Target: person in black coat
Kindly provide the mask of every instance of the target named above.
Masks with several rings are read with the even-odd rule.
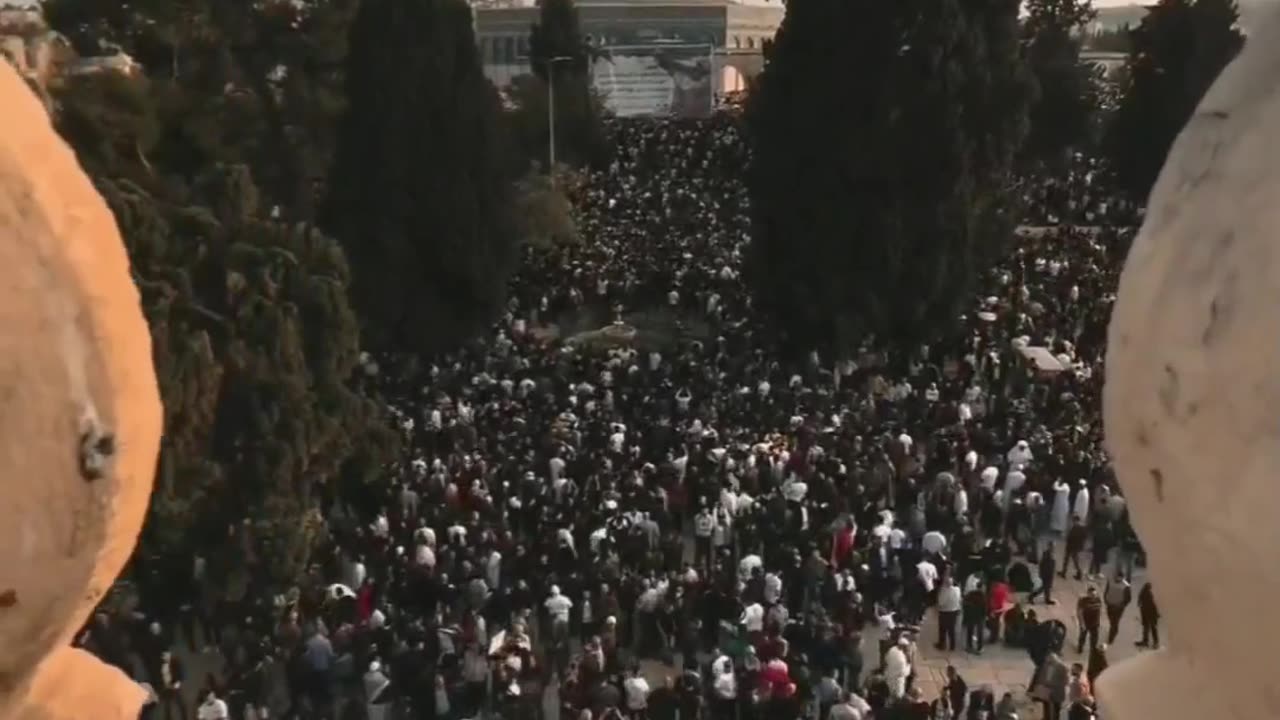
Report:
[[[1106,646],[1100,643],[1093,646],[1089,652],[1086,674],[1089,680],[1091,687],[1095,685],[1098,677],[1106,670],[1109,665],[1106,653]]]
[[[1069,565],[1074,565],[1075,571],[1075,579],[1078,581],[1083,579],[1083,573],[1078,555],[1085,549],[1089,536],[1088,528],[1077,517],[1068,531],[1066,541],[1066,555],[1058,576],[1065,579]]]
[[[1160,646],[1160,639],[1158,625],[1160,614],[1154,596],[1151,583],[1146,582],[1138,593],[1137,602],[1140,620],[1142,625],[1142,639],[1135,644],[1140,647],[1151,647],[1157,650]]]
[[[1007,573],[1008,581],[1013,591],[1017,593],[1031,593],[1034,589],[1032,574],[1028,566],[1022,562],[1016,562],[1009,566]]]
[[[970,652],[979,654],[982,652],[985,635],[983,627],[987,617],[986,594],[980,585],[964,596],[962,603],[962,618],[966,649]]]
[[[953,718],[961,718],[968,695],[968,685],[953,666],[948,665],[946,669],[947,682],[943,689],[948,699]]]
[[[1038,566],[1040,586],[1031,592],[1028,598],[1028,604],[1034,603],[1036,597],[1043,596],[1047,605],[1056,604],[1052,597],[1052,592],[1056,569],[1056,562],[1054,554],[1054,547],[1051,542],[1045,549],[1041,555]]]
[[[157,706],[165,718],[171,718],[175,715],[183,720],[189,717],[182,690],[185,679],[185,670],[181,661],[166,650],[162,652],[158,663],[152,671],[152,685],[155,689],[158,699]]]

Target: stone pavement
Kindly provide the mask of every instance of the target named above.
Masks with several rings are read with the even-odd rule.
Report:
[[[979,656],[962,650],[944,652],[936,649],[937,635],[936,613],[930,610],[927,614],[918,639],[917,678],[916,683],[927,699],[937,698],[946,682],[946,666],[953,665],[972,690],[987,684],[998,700],[1004,692],[1012,692],[1020,701],[1025,695],[1034,668],[1025,649],[988,644]],[[1074,652],[1078,634],[1078,624],[1075,618],[1076,603],[1085,592],[1088,582],[1076,581],[1069,575],[1067,580],[1058,579],[1054,589],[1057,605],[1047,605],[1039,598],[1033,607],[1039,620],[1056,619],[1062,621],[1069,631],[1063,659],[1069,664],[1074,662],[1087,663],[1087,652],[1082,655]],[[1116,642],[1107,648],[1108,663],[1112,665],[1143,651],[1134,644],[1142,636],[1136,605],[1137,594],[1144,581],[1143,570],[1137,569],[1132,582],[1134,601],[1125,612]],[[867,667],[871,669],[875,651],[875,644],[864,648],[868,661]],[[1108,624],[1104,613],[1101,639],[1105,643]],[[1105,579],[1094,583],[1102,593]]]

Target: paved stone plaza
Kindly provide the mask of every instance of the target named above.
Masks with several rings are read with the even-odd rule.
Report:
[[[1011,692],[1020,699],[1025,695],[1033,667],[1025,649],[1007,647],[1002,644],[987,645],[981,655],[970,654],[962,649],[950,653],[936,650],[937,633],[936,614],[930,610],[923,624],[918,642],[917,683],[926,698],[936,698],[946,682],[945,670],[948,664],[955,666],[971,689],[988,684],[998,700],[1004,692]],[[1085,592],[1089,583],[1074,580],[1069,576],[1067,580],[1058,579],[1054,589],[1057,605],[1049,606],[1038,598],[1034,608],[1039,619],[1058,619],[1068,627],[1068,637],[1063,660],[1070,662],[1087,662],[1087,648],[1084,656],[1075,652],[1079,626],[1075,618],[1076,603]],[[1116,642],[1106,650],[1109,663],[1114,664],[1143,651],[1134,644],[1142,636],[1136,605],[1137,593],[1144,581],[1141,569],[1133,579],[1134,603],[1126,610]],[[1104,613],[1102,633],[1104,643],[1108,627]],[[875,646],[863,650],[869,653],[868,668]],[[1101,593],[1105,582],[1095,582]]]
[[[931,609],[926,615],[918,641],[917,685],[928,700],[938,697],[945,682],[945,670],[948,664],[955,666],[971,689],[988,685],[997,699],[1005,692],[1012,692],[1023,705],[1033,665],[1024,649],[1007,647],[1002,644],[987,645],[980,656],[963,651],[943,652],[933,647],[937,640],[936,614]],[[1068,627],[1068,641],[1064,659],[1068,662],[1085,662],[1087,658],[1075,653],[1078,625],[1075,619],[1075,605],[1089,583],[1067,579],[1055,583],[1055,605],[1050,606],[1038,599],[1034,607],[1039,619],[1059,619]],[[1138,570],[1133,581],[1135,602],[1127,609],[1117,641],[1107,649],[1109,661],[1113,664],[1142,651],[1133,644],[1142,636],[1136,606],[1137,593],[1144,581],[1142,571]],[[193,677],[202,678],[221,669],[221,664],[213,654],[183,652]],[[666,676],[678,673],[679,659],[672,666],[648,659],[641,662],[641,671],[655,688]],[[878,631],[869,627],[864,639],[865,675],[877,666]],[[543,700],[544,720],[560,720],[559,701],[555,686],[547,686]],[[283,676],[275,676],[275,709],[280,712],[288,704],[283,692]],[[1104,616],[1102,629],[1104,642],[1108,626]],[[1039,718],[1038,711],[1032,710],[1027,718]],[[1096,584],[1102,591],[1105,582],[1099,580]],[[188,702],[195,703],[195,697],[192,691]],[[199,683],[188,685],[193,692]]]
[[[937,698],[946,682],[946,666],[954,665],[971,690],[988,685],[998,701],[1003,692],[1012,692],[1021,705],[1026,705],[1026,695],[1033,667],[1025,649],[1007,647],[1003,644],[988,644],[979,656],[962,650],[943,652],[934,648],[938,637],[935,611],[927,612],[919,637],[916,684],[927,699]],[[1087,663],[1087,654],[1075,653],[1079,627],[1075,617],[1076,606],[1090,582],[1076,581],[1069,575],[1067,580],[1057,579],[1054,590],[1055,605],[1046,605],[1039,597],[1033,607],[1039,620],[1055,619],[1061,621],[1069,628],[1064,661]],[[1136,605],[1137,594],[1144,581],[1143,571],[1138,568],[1133,579],[1133,602],[1126,611],[1115,643],[1107,648],[1108,663],[1114,664],[1143,651],[1134,644],[1142,636]],[[869,627],[864,639],[865,676],[877,666],[878,631]],[[652,684],[661,682],[664,677],[675,673],[676,668],[656,661],[642,661],[642,672]],[[1105,643],[1108,626],[1104,612],[1101,638]],[[554,719],[557,715],[548,702],[548,718]],[[1105,579],[1093,583],[1101,592],[1105,586]],[[1032,719],[1039,716],[1033,710]]]

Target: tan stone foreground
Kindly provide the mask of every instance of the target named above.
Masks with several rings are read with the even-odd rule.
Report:
[[[1280,346],[1276,332],[1280,306],[1280,248],[1276,241],[1280,179],[1274,162],[1280,105],[1276,71],[1280,57],[1280,3],[1257,4],[1244,50],[1214,83],[1174,145],[1151,196],[1147,217],[1126,262],[1109,331],[1104,408],[1107,443],[1146,549],[1165,624],[1174,640],[1167,649],[1112,668],[1101,684],[1102,708],[1107,719],[1248,720],[1280,717],[1280,682],[1270,664],[1280,633],[1280,626],[1271,621],[1280,580],[1274,557],[1280,546],[1275,517],[1280,501],[1280,422],[1275,414],[1280,397]]]
[[[0,62],[0,317],[0,466],[4,479],[4,500],[0,505],[0,546],[6,553],[0,573],[0,720],[136,719],[144,694],[140,687],[86,653],[68,647],[73,635],[112,582],[132,551],[144,517],[158,452],[162,414],[152,363],[150,338],[124,247],[111,212],[52,127],[44,109],[7,63]]]

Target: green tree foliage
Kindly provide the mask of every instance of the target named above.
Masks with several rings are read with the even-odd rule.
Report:
[[[364,0],[351,28],[347,86],[349,108],[343,119],[322,224],[343,243],[354,270],[354,295],[374,345],[434,352],[463,341],[492,321],[502,306],[507,281],[520,255],[511,210],[513,178],[498,94],[482,73],[473,35],[470,8],[461,0]]]
[[[158,141],[163,128],[151,96],[150,83],[143,77],[128,77],[110,72],[69,77],[57,85],[53,96],[55,103],[54,117],[59,132],[76,151],[81,165],[92,175],[127,174],[137,179],[152,169],[147,157]]]
[[[572,203],[566,193],[545,175],[531,173],[522,178],[516,187],[515,216],[519,222],[519,232],[524,241],[536,247],[547,248],[559,245],[579,245],[581,241],[573,215]]]
[[[1080,55],[1084,28],[1096,15],[1090,0],[1028,0],[1023,4],[1027,14],[1024,24],[1024,57],[1036,81],[1037,91],[1030,113],[1030,130],[1023,152],[1023,162],[1029,166],[1040,164],[1055,168],[1064,161],[1068,152],[1095,140],[1101,69],[1081,60]]]
[[[347,27],[358,0],[310,0],[304,3],[278,0],[250,3],[230,3],[213,0],[140,0],[123,4],[93,0],[46,0],[42,6],[52,28],[66,35],[81,54],[94,55],[116,47],[135,57],[151,80],[147,88],[160,128],[148,158],[153,165],[188,181],[215,164],[248,164],[269,202],[296,218],[311,218],[315,185],[329,165],[336,119],[342,107],[341,75]]]
[[[1020,58],[1018,0],[910,0],[888,3],[877,0],[814,0],[790,4],[759,81],[748,100],[747,124],[755,149],[749,176],[754,227],[749,269],[759,306],[769,314],[786,344],[795,352],[815,348],[847,354],[870,333],[894,342],[926,337],[954,321],[975,280],[1004,249],[1011,234],[1008,187],[1013,158],[1024,136],[1032,82]]]
[[[247,522],[256,541],[248,570],[284,583],[296,578],[306,562],[318,528],[313,521],[323,498],[344,483],[368,481],[388,458],[396,440],[380,408],[352,387],[359,353],[357,320],[347,300],[348,268],[338,243],[305,225],[288,225],[261,217],[257,190],[246,167],[231,167],[210,172],[193,185],[192,198],[202,204],[159,197],[126,180],[101,180],[98,185],[115,213],[127,245],[153,337],[155,363],[165,407],[165,431],[159,475],[144,540],[146,549],[167,553],[203,552],[218,567],[244,566],[241,546],[227,542],[227,527]]]
[[[1238,10],[1234,0],[1163,0],[1149,9],[1141,24],[1131,34],[1131,49],[1126,68],[1127,83],[1123,90],[1121,101],[1109,127],[1106,146],[1119,186],[1135,200],[1145,201],[1175,139],[1218,74],[1243,46],[1244,38],[1238,26]]]
[[[540,137],[541,141],[525,147],[526,152],[546,166],[548,155],[549,120],[547,111],[548,83],[553,89],[555,109],[557,163],[579,165],[602,160],[607,152],[607,144],[601,123],[602,105],[592,87],[591,68],[594,56],[581,33],[575,0],[539,0],[539,21],[532,26],[530,36],[530,65],[536,79],[529,79],[517,97],[523,136]]]

